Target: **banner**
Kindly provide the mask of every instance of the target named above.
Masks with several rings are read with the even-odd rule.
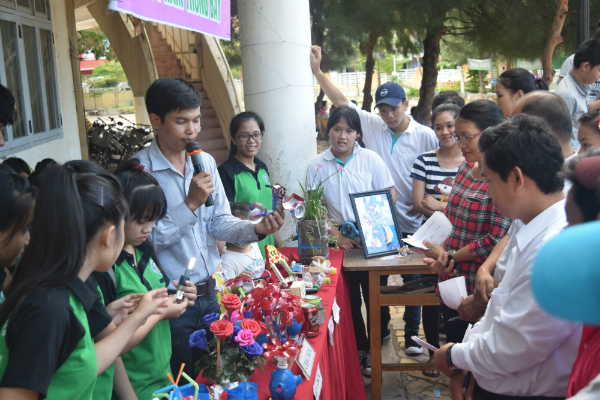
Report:
[[[518,59],[517,62],[517,67],[526,69],[530,70],[537,69],[543,69],[541,59],[533,60],[528,60]]]
[[[231,37],[230,28],[230,0],[109,0],[108,9],[132,15],[140,19],[159,23],[187,30],[195,31],[229,41]]]
[[[477,59],[468,59],[468,65],[470,70],[477,70],[490,71],[492,68],[492,60],[490,59],[479,60]]]

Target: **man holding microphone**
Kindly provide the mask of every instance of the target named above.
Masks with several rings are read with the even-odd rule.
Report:
[[[191,157],[186,153],[186,145],[195,139],[201,129],[200,125],[202,97],[199,91],[189,83],[179,79],[159,79],[152,84],[146,94],[146,105],[156,137],[150,146],[136,155],[148,171],[157,179],[167,198],[167,214],[162,220],[158,220],[150,236],[160,263],[170,282],[184,273],[192,257],[197,259],[189,278],[196,286],[198,299],[180,318],[170,320],[172,345],[171,369],[176,372],[184,362],[184,371],[190,375],[200,354],[193,354],[188,342],[190,334],[199,329],[209,330],[202,320],[205,315],[220,311],[211,278],[220,262],[216,240],[243,245],[258,241],[280,229],[284,221],[284,213],[279,210],[255,225],[248,221],[243,221],[231,215],[228,201],[217,171],[217,166],[212,156],[203,152],[199,154],[204,170],[195,175]],[[175,293],[176,288],[169,282],[169,293]],[[206,204],[211,193],[214,205]]]

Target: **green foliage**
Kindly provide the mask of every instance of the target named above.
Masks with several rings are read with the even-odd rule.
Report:
[[[257,367],[264,373],[264,365],[266,365],[266,356],[255,356],[251,362],[239,348],[237,343],[230,341],[232,340],[228,337],[220,343],[220,356],[223,369],[221,374],[217,377],[217,337],[208,342],[207,354],[195,363],[195,373],[202,371],[202,376],[220,384],[225,380],[232,382],[240,382],[247,381],[249,376],[253,375]]]
[[[106,57],[106,59],[110,61],[116,59],[116,56],[106,37],[100,28],[96,27],[91,29],[77,32],[77,39],[78,53],[79,55],[90,52],[95,54],[96,61],[97,60],[102,57]]]

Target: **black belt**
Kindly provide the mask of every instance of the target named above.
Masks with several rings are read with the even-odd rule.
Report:
[[[197,284],[196,285],[197,297],[203,297],[211,293],[211,292],[215,286],[215,281],[211,278]],[[178,291],[174,290],[168,290],[169,295],[170,294],[174,294]]]
[[[564,400],[566,397],[558,397],[536,396],[517,396],[498,394],[490,392],[482,388],[477,384],[475,385],[474,398],[477,400]]]

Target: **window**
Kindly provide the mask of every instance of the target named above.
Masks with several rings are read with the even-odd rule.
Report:
[[[15,123],[4,130],[5,147],[0,148],[0,156],[4,156],[36,146],[63,136],[54,53],[52,26],[48,20],[49,10],[47,0],[0,0],[0,82],[11,90],[15,98]]]

